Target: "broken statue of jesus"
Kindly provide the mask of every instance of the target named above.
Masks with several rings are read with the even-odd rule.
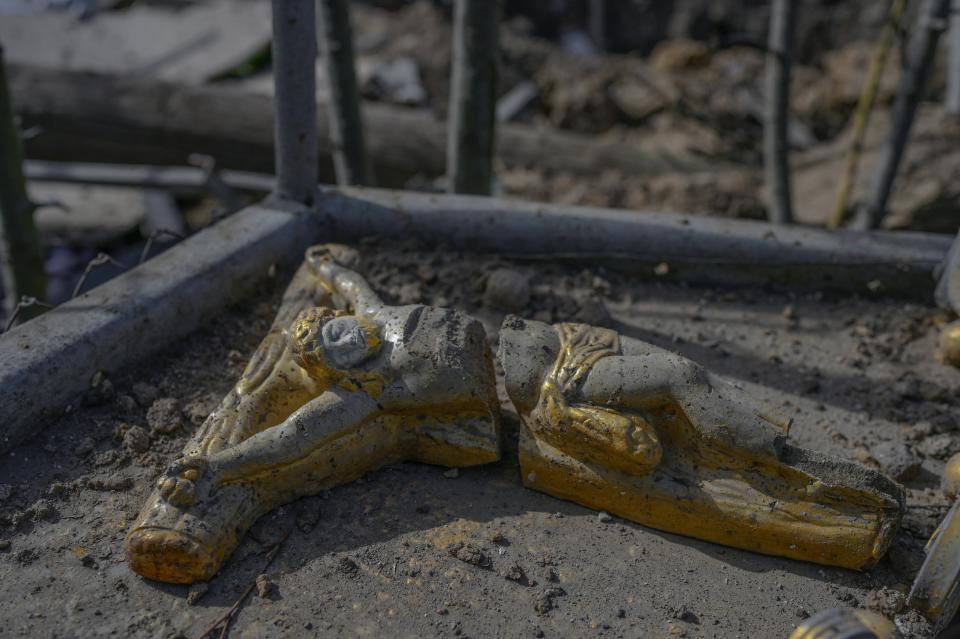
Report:
[[[405,459],[458,468],[497,461],[500,447],[499,411],[491,353],[481,324],[458,311],[419,305],[387,306],[361,276],[339,264],[333,254],[350,254],[345,247],[321,246],[310,249],[284,296],[273,327],[254,354],[240,380],[185,448],[182,455],[162,476],[125,541],[129,565],[141,575],[165,582],[188,583],[212,577],[258,516],[286,502],[354,479],[385,464]]]

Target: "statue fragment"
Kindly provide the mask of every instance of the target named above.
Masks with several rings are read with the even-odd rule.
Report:
[[[501,328],[499,358],[504,370],[506,390],[522,419],[519,452],[525,486],[661,530],[762,553],[857,569],[873,565],[889,547],[903,512],[904,489],[885,476],[856,464],[792,446],[787,440],[788,424],[757,407],[748,394],[687,359],[638,340],[622,337],[613,331],[580,324],[549,325],[508,316]]]
[[[499,405],[491,356],[481,324],[457,311],[420,305],[386,306],[360,275],[335,262],[336,246],[311,248],[285,294],[273,326],[252,357],[239,382],[186,445],[182,456],[163,473],[125,541],[126,555],[133,570],[151,579],[185,584],[212,577],[257,517],[279,505],[354,479],[385,464],[405,459],[458,468],[497,461],[500,448]]]

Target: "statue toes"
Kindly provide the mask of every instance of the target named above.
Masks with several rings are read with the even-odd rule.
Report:
[[[185,507],[193,505],[197,500],[195,485],[192,481],[184,479],[176,480],[176,485],[168,498],[169,502],[176,505]]]

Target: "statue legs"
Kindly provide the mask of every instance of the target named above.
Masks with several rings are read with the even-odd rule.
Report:
[[[611,331],[578,325],[557,325],[557,361],[543,377],[540,400],[534,403],[510,369],[527,366],[512,356],[527,351],[531,335],[546,335],[535,323],[508,320],[501,330],[501,361],[508,379],[507,389],[522,418],[519,449],[523,480],[526,486],[662,530],[758,552],[857,569],[872,565],[884,554],[892,539],[903,509],[903,489],[881,474],[852,463],[786,444],[786,425],[756,409],[747,394],[685,359],[641,342],[622,340]],[[602,431],[593,447],[583,445],[583,426],[590,427],[597,418],[583,420],[581,416],[598,410],[622,417],[626,427],[640,427],[659,442],[659,459],[651,466],[649,453],[641,449],[632,469],[622,451],[606,444],[608,438]]]

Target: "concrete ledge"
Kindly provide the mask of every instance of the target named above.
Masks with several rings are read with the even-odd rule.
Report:
[[[190,332],[232,302],[240,300],[267,277],[270,265],[298,262],[304,250],[318,238],[314,217],[293,209],[252,206],[199,233],[144,264],[43,315],[0,336],[0,451],[6,450],[42,428],[44,423],[89,388],[92,376],[96,371],[115,372],[161,349]]]

